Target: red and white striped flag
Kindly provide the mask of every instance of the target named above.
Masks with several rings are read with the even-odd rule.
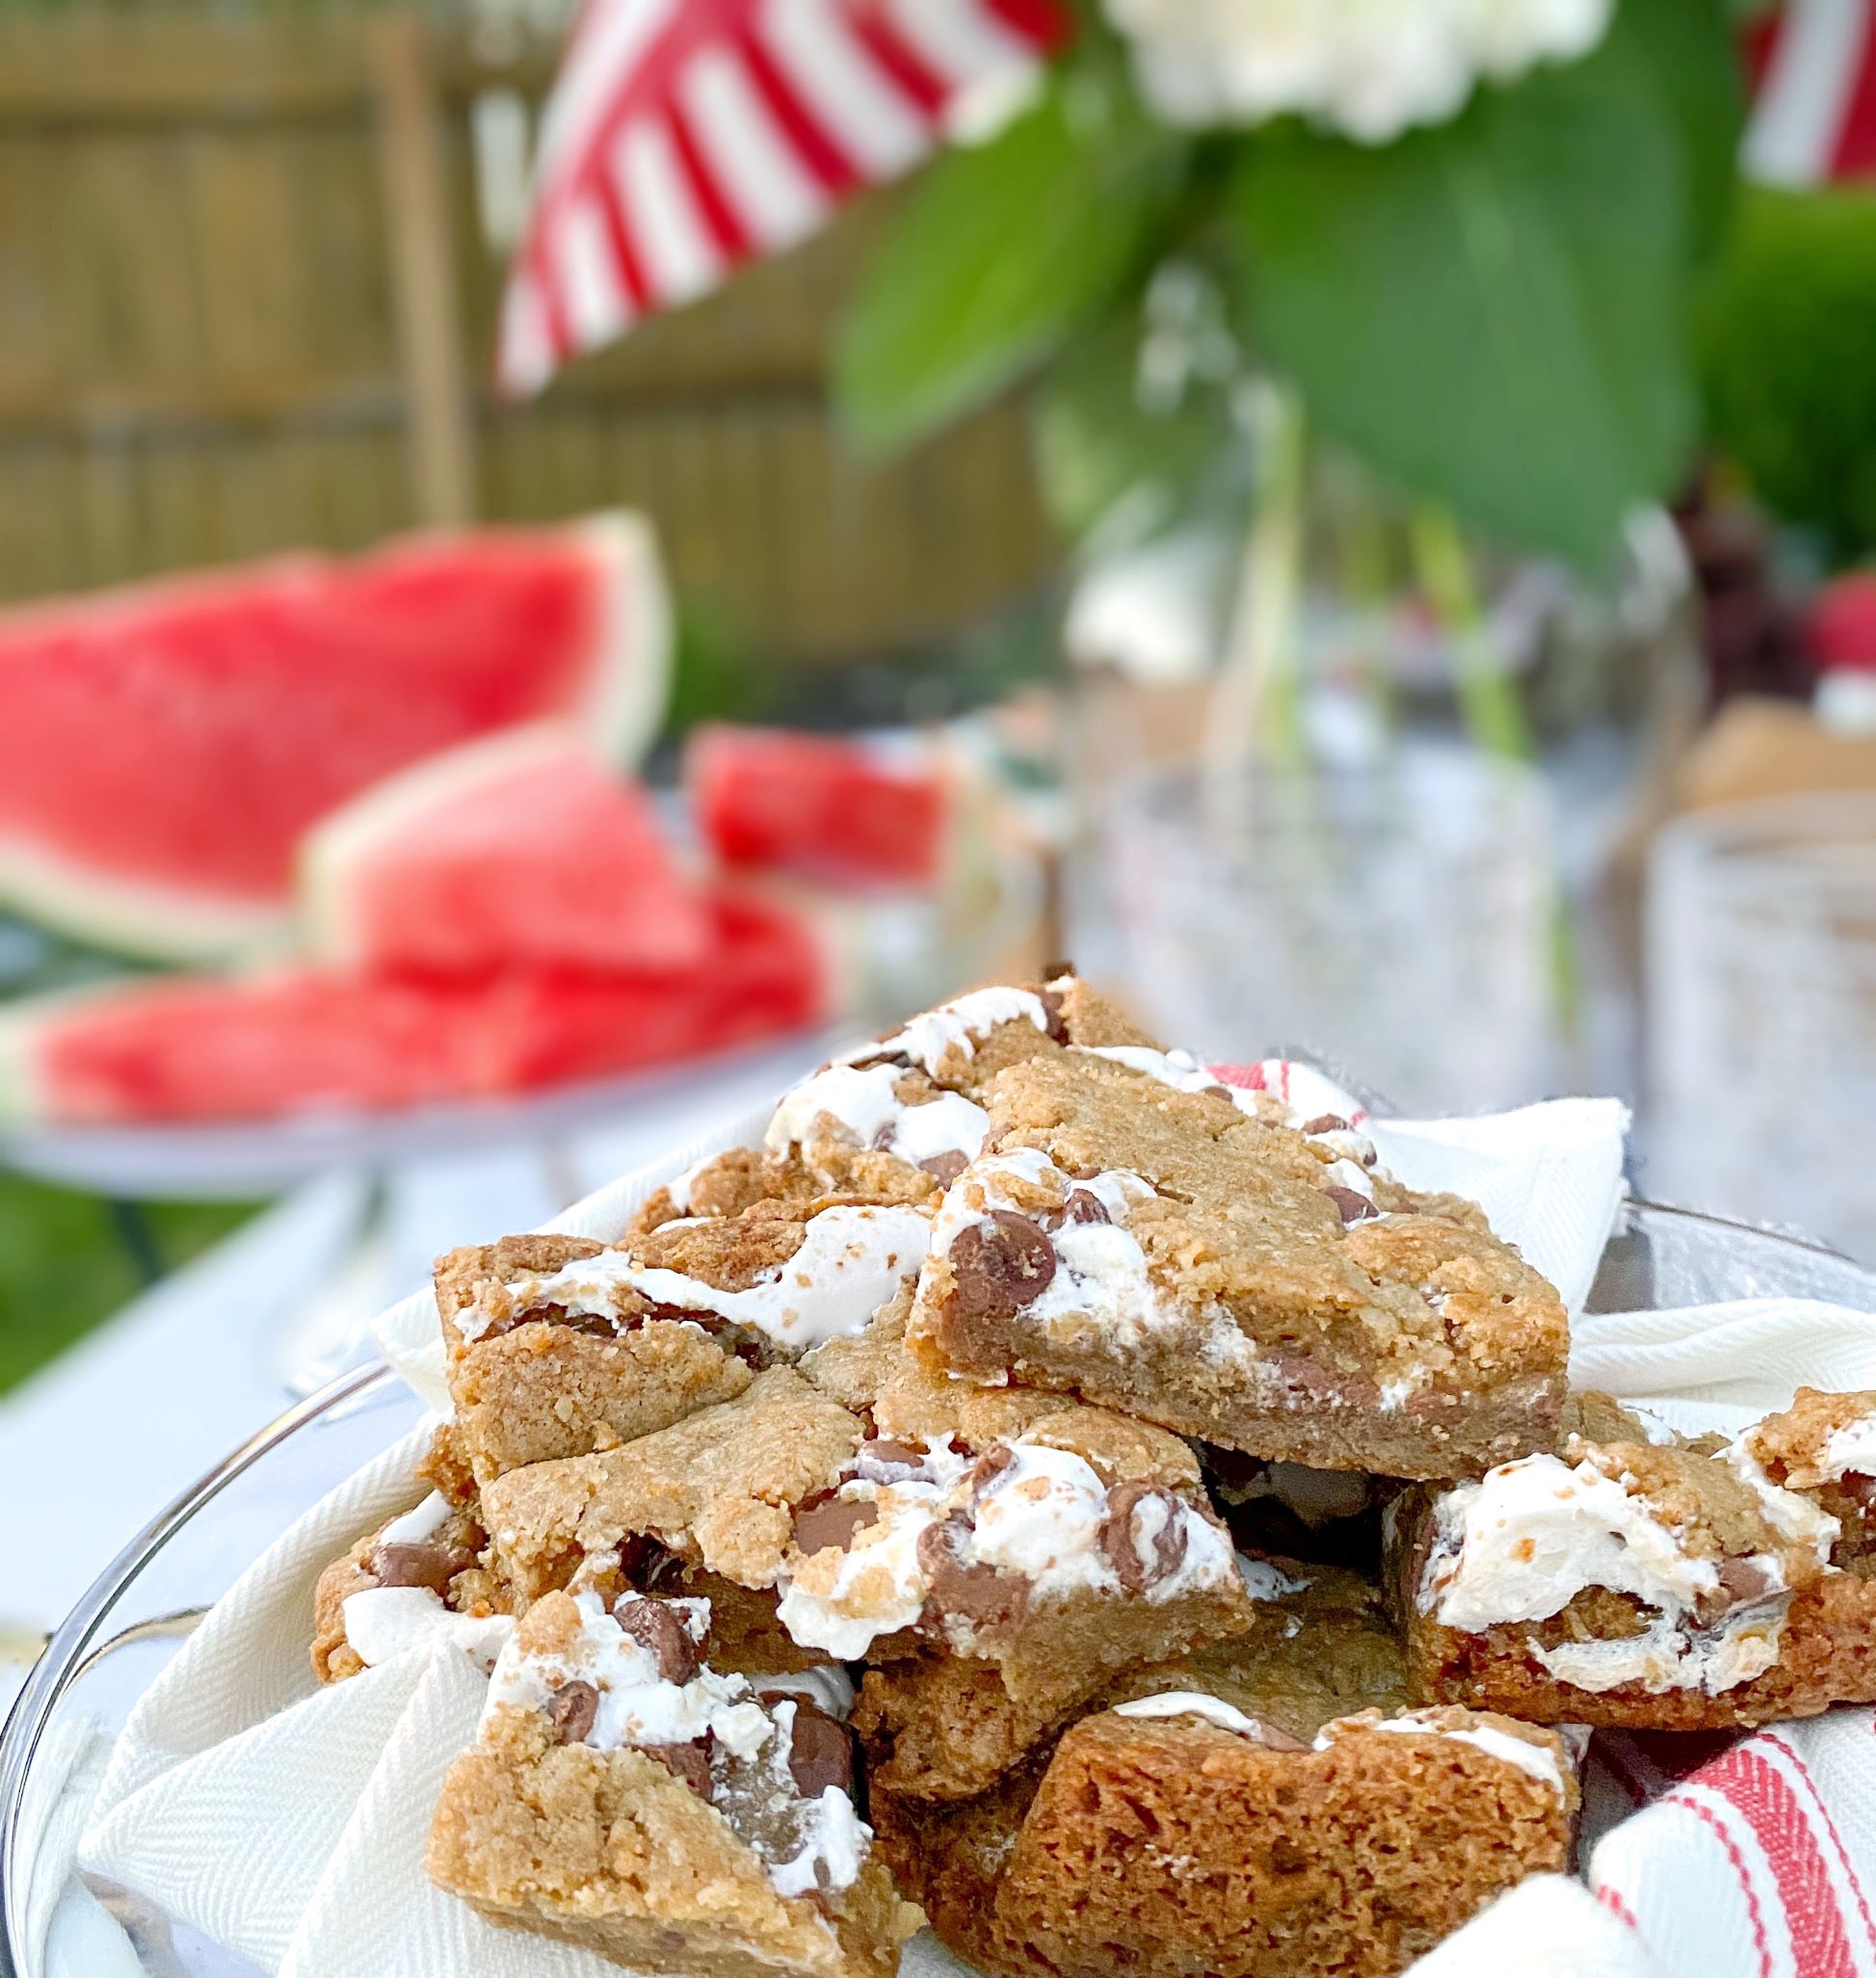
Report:
[[[1750,176],[1776,185],[1807,186],[1876,176],[1876,0],[1791,0],[1753,29],[1747,51],[1753,78],[1754,103],[1745,145],[1744,164]]]
[[[615,339],[640,318],[702,296],[740,264],[799,243],[857,190],[898,176],[937,147],[962,97],[1038,61],[1068,30],[1058,0],[583,0],[545,115],[527,228],[510,277],[501,323],[498,372],[504,388],[519,395],[539,390],[568,357]]]

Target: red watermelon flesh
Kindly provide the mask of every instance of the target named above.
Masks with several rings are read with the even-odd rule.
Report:
[[[389,1112],[428,1103],[504,1096],[642,1070],[820,1023],[829,1010],[826,959],[806,922],[758,903],[719,895],[709,905],[710,954],[695,970],[634,973],[516,968],[476,979],[278,972],[263,976],[152,979],[76,995],[21,1001],[0,1014],[0,1112],[67,1125],[219,1123],[296,1115]]]
[[[712,947],[714,931],[706,897],[675,867],[648,797],[592,759],[574,733],[562,725],[543,725],[464,747],[409,770],[336,812],[308,836],[303,857],[305,928],[313,959],[338,970],[475,973],[516,964],[567,965],[602,970],[675,969],[701,963]]]
[[[314,821],[379,779],[444,748],[521,723],[557,715],[576,722],[597,756],[625,761],[644,748],[662,714],[669,660],[668,614],[650,534],[635,518],[621,514],[543,530],[493,529],[408,540],[353,562],[303,556],[0,612],[0,899],[102,943],[175,958],[228,953],[272,935],[287,917],[298,842]]]
[[[683,778],[700,830],[719,856],[731,866],[787,872],[800,877],[847,885],[933,885],[941,878],[953,804],[948,780],[937,767],[891,761],[874,745],[789,731],[712,725],[698,729],[686,750]]]

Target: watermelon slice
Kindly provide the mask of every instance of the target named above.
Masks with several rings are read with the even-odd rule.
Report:
[[[288,924],[296,848],[312,822],[383,778],[435,752],[493,731],[555,715],[575,722],[597,757],[624,762],[644,750],[662,717],[670,657],[669,613],[650,532],[635,516],[615,514],[542,530],[495,529],[407,540],[353,563],[303,556],[0,612],[0,901],[98,943],[171,959],[227,955],[263,943]]]
[[[874,744],[779,730],[708,725],[696,731],[685,752],[684,780],[700,828],[720,857],[733,867],[783,872],[837,886],[937,886],[944,874],[954,809],[952,778],[933,761],[897,760]]]
[[[148,978],[101,989],[21,1001],[0,1012],[0,1116],[65,1125],[218,1123],[295,1115],[383,1112],[452,1100],[496,1097],[647,1069],[822,1022],[828,1009],[825,956],[807,923],[754,902],[720,894],[708,903],[709,955],[697,969],[635,974],[521,967],[477,979],[404,976],[347,977],[298,970],[245,977]]]
[[[337,970],[476,973],[515,964],[568,965],[601,970],[674,969],[699,964],[710,948],[714,927],[703,896],[675,867],[647,797],[599,765],[566,725],[545,724],[464,746],[394,777],[327,819],[307,837],[302,859],[306,941],[313,959]]]

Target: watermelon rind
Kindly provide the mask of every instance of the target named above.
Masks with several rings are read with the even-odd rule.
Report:
[[[0,834],[0,901],[36,922],[115,952],[160,961],[190,963],[264,959],[290,946],[296,929],[292,905],[246,901],[109,874],[41,845]],[[646,518],[629,511],[610,511],[557,527],[580,541],[602,574],[603,625],[591,687],[568,720],[588,749],[604,761],[626,768],[643,757],[660,731],[669,696],[674,637],[673,610],[653,529]],[[155,580],[157,585],[188,586],[193,576]]]
[[[622,768],[635,766],[647,753],[662,729],[671,691],[675,637],[674,612],[654,528],[646,517],[629,510],[603,511],[573,525],[598,561],[611,567],[612,577],[606,588],[607,631],[602,645],[606,659],[597,672],[598,690],[580,716],[580,725],[592,750],[603,760]]]
[[[466,791],[498,784],[538,760],[564,761],[568,746],[590,747],[591,737],[567,722],[542,722],[504,731],[443,752],[384,780],[322,820],[304,839],[299,861],[302,934],[306,954],[321,964],[345,971],[366,966],[373,959],[353,909],[355,875],[371,868],[383,848],[395,847],[410,826]]]

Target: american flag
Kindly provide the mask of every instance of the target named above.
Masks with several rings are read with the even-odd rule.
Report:
[[[1034,66],[1068,29],[1057,0],[583,0],[543,121],[527,227],[510,277],[501,321],[498,374],[507,391],[537,392],[570,356],[615,339],[639,319],[704,295],[740,264],[799,243],[854,192],[898,175],[930,154],[969,94]]]

